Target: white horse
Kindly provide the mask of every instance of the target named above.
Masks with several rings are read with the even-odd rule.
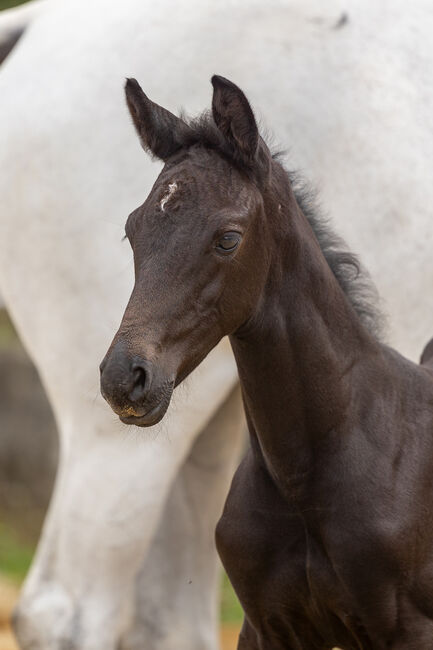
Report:
[[[390,343],[415,359],[433,331],[432,186],[429,166],[433,147],[433,86],[431,82],[433,11],[428,0],[381,2],[373,0],[279,0],[161,1],[135,0],[48,0],[0,69],[0,288],[20,333],[38,367],[55,412],[61,440],[61,458],[55,492],[33,566],[25,585],[15,623],[22,649],[59,650],[64,647],[83,650],[214,650],[217,646],[217,566],[213,546],[213,530],[242,441],[242,426],[234,365],[226,346],[215,350],[178,394],[167,422],[147,432],[124,429],[99,397],[97,367],[117,326],[132,285],[131,253],[121,240],[125,218],[147,193],[159,170],[140,151],[123,102],[123,77],[135,76],[155,101],[176,111],[178,102],[192,114],[210,104],[210,74],[217,72],[241,84],[261,114],[267,115],[281,142],[290,146],[289,165],[305,171],[321,191],[321,201],[353,248],[360,252],[383,296],[390,321]]]

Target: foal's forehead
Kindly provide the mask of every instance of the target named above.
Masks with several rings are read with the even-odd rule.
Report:
[[[241,174],[226,161],[217,155],[203,153],[199,155],[186,155],[180,162],[168,164],[164,167],[152,192],[152,208],[164,213],[181,213],[186,210],[197,208],[209,214],[215,211],[233,208],[239,210],[242,206],[242,211],[248,210],[253,200],[253,194],[250,185],[247,180],[242,178]]]

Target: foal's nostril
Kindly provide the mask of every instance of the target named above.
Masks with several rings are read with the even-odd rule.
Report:
[[[152,365],[145,357],[131,357],[121,344],[118,343],[111,348],[110,352],[100,365],[101,372],[100,385],[102,395],[118,415],[143,415],[148,405],[149,393],[152,383]]]
[[[148,381],[148,375],[145,368],[140,365],[133,365],[133,376],[132,389],[129,396],[132,402],[140,400],[146,392]]]

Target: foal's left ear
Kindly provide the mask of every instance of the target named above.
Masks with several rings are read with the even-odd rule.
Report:
[[[233,147],[238,156],[247,164],[253,163],[257,152],[259,137],[258,130],[252,109],[245,95],[238,86],[221,76],[214,75],[211,80],[214,90],[212,104],[213,117],[216,125]]]
[[[136,129],[144,149],[160,159],[165,161],[184,145],[191,128],[181,119],[166,109],[151,101],[145,94],[136,79],[127,79],[125,90],[127,104]]]

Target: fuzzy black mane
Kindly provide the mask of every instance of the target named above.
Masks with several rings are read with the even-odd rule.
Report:
[[[286,172],[297,202],[303,213],[308,220],[317,239],[327,263],[362,323],[375,338],[382,339],[384,327],[384,318],[378,307],[379,297],[375,286],[366,270],[362,266],[357,256],[348,250],[343,239],[335,233],[329,222],[321,213],[317,206],[316,194],[301,181],[296,173]],[[190,128],[183,144],[187,148],[197,145],[213,150],[239,168],[242,172],[248,176],[254,175],[254,170],[248,167],[242,166],[238,159],[233,156],[233,150],[215,124],[210,111],[206,111],[198,117],[190,120],[184,118]],[[260,153],[262,159],[257,164],[263,164],[263,156],[270,157],[280,163],[281,153],[271,154],[269,146],[265,145]]]
[[[309,223],[318,241],[327,263],[359,318],[368,331],[378,339],[382,340],[385,327],[385,319],[379,308],[379,296],[376,288],[367,271],[361,264],[357,255],[349,251],[343,239],[335,233],[328,220],[321,213],[318,207],[315,193],[301,181],[296,173],[289,173],[289,178],[298,204]]]
[[[213,119],[211,111],[207,110],[198,116],[193,118],[188,118],[182,113],[181,118],[186,122],[189,128],[182,135],[183,140],[180,141],[183,147],[188,148],[192,146],[199,145],[205,148],[216,152],[246,173],[250,173],[250,168],[244,167],[235,155],[232,147],[217,127]]]

